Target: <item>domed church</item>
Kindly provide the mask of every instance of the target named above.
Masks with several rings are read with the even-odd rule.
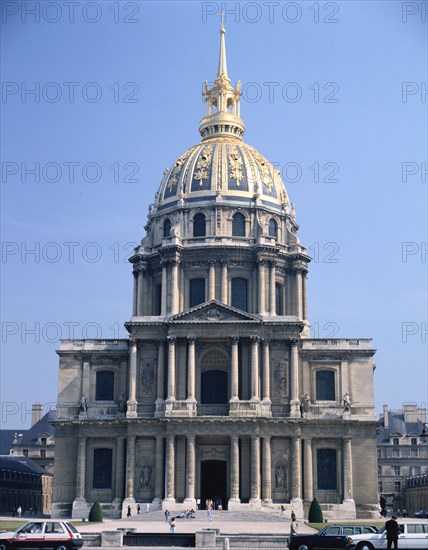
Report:
[[[240,110],[240,82],[232,86],[226,63],[225,30],[222,24],[217,76],[211,88],[206,81],[203,93],[205,112],[199,126],[201,142],[184,152],[164,174],[153,203],[149,208],[146,234],[130,259],[133,269],[132,318],[125,324],[130,339],[112,340],[63,340],[60,347],[53,516],[86,517],[93,501],[100,501],[107,517],[122,517],[130,506],[134,515],[137,503],[150,503],[151,509],[205,508],[208,498],[223,509],[274,510],[282,505],[302,519],[315,496],[328,516],[340,514],[342,518],[377,517],[376,424],[373,393],[374,351],[370,339],[311,339],[309,332],[306,279],[310,257],[299,239],[295,213],[279,173],[263,155],[243,141],[245,126]]]

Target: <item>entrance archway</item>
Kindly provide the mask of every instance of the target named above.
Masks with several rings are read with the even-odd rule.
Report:
[[[220,499],[223,509],[227,509],[227,462],[222,460],[205,460],[201,462],[201,507],[205,509],[205,502],[207,498],[219,502]]]

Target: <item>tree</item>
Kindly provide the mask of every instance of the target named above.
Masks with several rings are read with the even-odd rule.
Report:
[[[309,508],[308,521],[311,523],[323,523],[323,514],[320,506],[318,501],[315,497],[311,503],[310,510]]]
[[[102,522],[103,520],[103,512],[99,502],[95,501],[91,508],[91,509],[89,513],[89,518],[88,518],[90,522]]]

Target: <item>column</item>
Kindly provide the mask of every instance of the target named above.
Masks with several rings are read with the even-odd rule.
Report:
[[[300,437],[294,435],[291,439],[291,499],[301,500],[301,473],[300,450],[301,442]]]
[[[134,279],[133,290],[133,301],[132,312],[132,316],[136,316],[137,314],[137,304],[138,282],[138,278],[137,273],[134,269],[133,274]]]
[[[272,502],[271,491],[271,440],[270,436],[265,436],[267,437],[263,437],[263,459],[262,466],[263,470],[262,485],[262,498],[264,502],[268,504]]]
[[[270,300],[269,308],[271,316],[276,314],[276,262],[271,260],[270,265],[270,281],[269,285],[270,293],[269,292]]]
[[[164,478],[163,473],[163,442],[164,438],[161,434],[156,436],[155,461],[155,495],[154,501],[161,501],[163,497],[163,482]]]
[[[298,382],[298,361],[299,357],[298,352],[298,340],[291,340],[290,359],[290,414],[292,417],[296,417],[300,416],[300,408],[299,410],[300,401],[298,397],[299,393]]]
[[[298,269],[295,273],[295,281],[296,285],[295,292],[296,308],[296,312],[295,312],[298,318],[302,318],[302,271]]]
[[[307,304],[308,306],[307,297],[307,273],[303,273],[302,278],[302,282],[303,286],[302,290],[303,306],[303,319],[308,319],[308,311]]]
[[[195,337],[188,337],[188,364],[187,395],[187,401],[196,402],[195,395]]]
[[[312,501],[313,497],[313,473],[312,442],[312,438],[306,438],[303,440],[304,454],[304,500],[308,501]]]
[[[259,378],[258,365],[259,337],[251,337],[252,344],[251,349],[251,393],[252,395],[251,400],[254,401],[259,401]]]
[[[231,435],[230,438],[230,497],[229,502],[240,503],[239,492],[240,492],[239,483],[239,435]]]
[[[232,337],[231,365],[231,401],[239,401],[239,346],[239,337]]]
[[[258,502],[260,499],[260,440],[259,436],[251,436],[251,494],[250,503]]]
[[[115,486],[115,500],[119,500],[121,501],[124,497],[124,481],[125,465],[124,461],[125,455],[125,437],[120,436],[116,440],[116,465],[115,469],[116,473]]]
[[[137,344],[135,340],[130,340],[129,363],[129,398],[127,402],[126,418],[132,418],[137,416],[136,385],[137,371]]]
[[[128,436],[127,443],[127,457],[126,480],[126,499],[130,499],[134,500],[134,487],[135,465],[135,446],[136,436]]]
[[[90,368],[91,366],[89,361],[83,361],[83,366],[82,364],[83,369],[82,376],[82,389],[81,393],[88,399],[90,400]]]
[[[76,496],[78,500],[85,499],[86,471],[86,449],[87,437],[79,437],[78,450],[78,455],[76,476],[77,492]]]
[[[208,299],[211,300],[215,299],[215,261],[210,261],[209,264],[209,270],[208,291]]]
[[[157,369],[157,389],[156,393],[157,397],[156,402],[164,402],[164,385],[165,353],[164,349],[165,345],[163,340],[160,340],[158,346]]]
[[[172,262],[171,273],[171,314],[175,314],[178,313],[179,296],[178,275],[179,262],[180,261],[176,260]]]
[[[167,305],[167,263],[168,262],[165,261],[161,262],[162,272],[161,296],[161,315],[166,315]]]
[[[344,491],[344,500],[353,500],[353,486],[352,463],[352,452],[351,441],[352,441],[350,437],[343,437],[343,469]]]
[[[168,394],[167,401],[175,401],[175,351],[176,337],[171,336],[167,338],[169,347],[168,352]]]
[[[141,316],[143,313],[143,301],[144,279],[144,272],[141,268],[138,272],[137,279],[137,316]]]
[[[167,481],[166,486],[166,501],[171,502],[175,502],[175,435],[168,435],[167,439],[166,454],[166,477]]]
[[[193,505],[195,498],[195,458],[195,436],[191,434],[187,436],[187,452],[186,475],[186,497],[185,502],[187,501],[188,504]]]
[[[270,395],[270,343],[268,339],[263,339],[262,344],[263,342],[263,389],[262,400],[267,404],[271,404]]]
[[[228,302],[228,267],[227,262],[223,261],[222,260],[221,269],[221,302],[225,304],[229,303]]]
[[[265,274],[264,261],[259,259],[258,264],[258,313],[261,315],[265,315]]]

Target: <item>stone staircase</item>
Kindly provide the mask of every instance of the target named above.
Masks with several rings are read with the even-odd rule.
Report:
[[[221,511],[213,510],[213,522],[217,521],[228,522],[252,522],[256,523],[275,522],[286,522],[290,517],[281,515],[279,511],[270,509],[266,511],[231,511],[225,510]],[[127,521],[139,522],[152,521],[165,521],[164,511],[160,510],[146,512],[142,511],[139,515],[127,518]],[[197,510],[194,518],[198,521],[207,522],[207,514],[206,510]],[[171,515],[179,516],[180,510],[186,510],[185,505],[170,511]],[[191,519],[187,519],[183,518],[182,521],[194,521]]]

